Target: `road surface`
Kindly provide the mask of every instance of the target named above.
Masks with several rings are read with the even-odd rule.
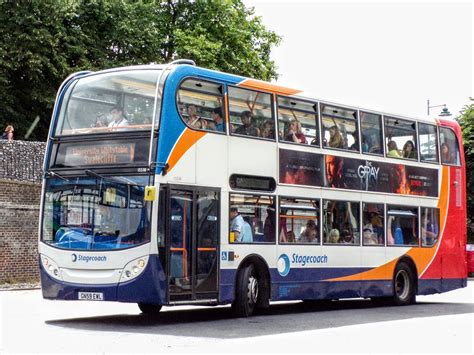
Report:
[[[126,352],[131,353],[164,352],[199,353],[299,352],[426,353],[474,353],[474,281],[469,281],[466,288],[439,295],[419,296],[417,305],[402,307],[379,307],[366,300],[346,300],[334,302],[328,306],[309,306],[301,302],[285,303],[276,303],[264,314],[245,319],[233,318],[230,307],[165,307],[158,317],[143,316],[136,305],[128,304],[79,301],[75,302],[42,300],[40,290],[0,291],[0,353],[50,353],[54,352],[73,353],[105,353]]]

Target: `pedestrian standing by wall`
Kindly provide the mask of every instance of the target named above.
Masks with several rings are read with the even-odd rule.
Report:
[[[14,129],[12,125],[7,125],[3,134],[2,135],[1,139],[5,140],[9,140],[7,141],[11,142],[13,141],[13,135]]]

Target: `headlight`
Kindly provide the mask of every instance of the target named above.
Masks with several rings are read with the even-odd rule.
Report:
[[[40,255],[41,261],[44,269],[49,275],[55,279],[60,280],[62,280],[61,273],[59,268],[57,264],[50,258],[44,255]]]
[[[147,264],[149,258],[148,256],[144,256],[130,262],[125,266],[123,270],[120,278],[120,282],[125,282],[133,279],[139,276],[144,270]]]

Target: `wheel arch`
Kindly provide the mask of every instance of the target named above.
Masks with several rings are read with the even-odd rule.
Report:
[[[239,273],[246,267],[251,264],[254,266],[259,282],[259,288],[260,288],[262,297],[258,298],[257,306],[265,308],[269,306],[269,302],[271,298],[271,278],[269,266],[262,256],[255,254],[250,254],[243,259],[239,265],[235,277],[234,281],[234,285],[237,285]],[[237,291],[237,286],[234,289],[234,298]]]
[[[398,260],[393,271],[393,273],[392,280],[395,276],[395,273],[397,269],[397,266],[402,262],[406,263],[411,269],[413,273],[414,277],[415,294],[418,294],[418,278],[419,274],[417,269],[416,264],[413,259],[409,256],[405,254],[401,257]]]

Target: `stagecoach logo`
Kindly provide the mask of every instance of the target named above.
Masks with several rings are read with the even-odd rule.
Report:
[[[365,165],[359,165],[358,169],[357,170],[358,175],[361,179],[366,181],[367,184],[371,182],[376,183],[378,179],[378,174],[380,169],[381,168],[372,166],[372,162],[368,161],[367,160]]]
[[[277,264],[277,269],[280,275],[283,277],[287,276],[290,270],[291,263],[292,264],[304,267],[308,265],[321,264],[328,264],[328,255],[301,255],[293,253],[290,260],[289,256],[285,254],[280,255]]]
[[[91,256],[76,254],[75,253],[71,255],[71,258],[72,262],[86,262],[84,263],[93,262],[103,262],[107,261],[107,257],[105,256]]]
[[[277,267],[279,274],[283,277],[287,276],[290,270],[290,260],[288,256],[289,255],[283,254],[279,257],[277,264]]]

